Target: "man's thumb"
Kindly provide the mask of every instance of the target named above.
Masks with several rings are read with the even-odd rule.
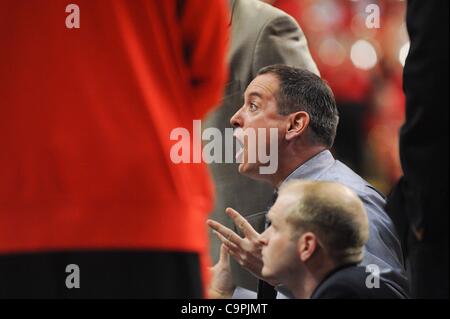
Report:
[[[229,263],[229,260],[230,256],[226,247],[224,244],[221,244],[220,249],[220,262],[223,263]]]

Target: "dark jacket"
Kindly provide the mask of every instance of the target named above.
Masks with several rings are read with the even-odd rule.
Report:
[[[334,270],[325,277],[310,297],[312,299],[403,299],[404,297],[400,295],[387,283],[383,279],[379,279],[379,284],[377,287],[369,288],[370,285],[366,285],[366,280],[369,284],[376,282],[368,277],[372,275],[370,272],[366,272],[366,267],[362,266],[348,265]]]
[[[404,90],[406,98],[406,120],[400,131],[400,157],[404,175],[389,196],[387,210],[395,223],[407,257],[411,264],[411,284],[414,295],[418,297],[448,298],[449,239],[448,235],[449,215],[449,98],[448,90],[449,80],[449,44],[448,40],[449,2],[445,0],[409,0],[406,21],[411,44],[404,70]]]

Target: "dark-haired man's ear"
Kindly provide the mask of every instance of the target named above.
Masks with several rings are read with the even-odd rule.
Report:
[[[309,114],[303,111],[293,113],[288,116],[287,129],[286,134],[285,136],[286,140],[290,141],[296,138],[304,133],[306,129],[309,125],[310,119]]]

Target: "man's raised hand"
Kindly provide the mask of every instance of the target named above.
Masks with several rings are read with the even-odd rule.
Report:
[[[231,218],[238,229],[244,234],[243,238],[230,229],[215,221],[211,220],[207,221],[208,226],[212,228],[214,233],[216,234],[231,256],[242,266],[251,272],[255,276],[262,279],[261,275],[261,271],[263,267],[261,252],[263,246],[261,236],[248,222],[245,218],[241,216],[238,212],[231,208],[227,208],[226,211],[227,215]]]

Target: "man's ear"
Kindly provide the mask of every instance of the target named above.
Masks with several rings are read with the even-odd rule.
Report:
[[[298,240],[297,247],[298,254],[301,261],[305,262],[311,258],[315,252],[317,247],[317,238],[315,234],[311,232],[307,232],[303,234],[302,234]]]
[[[300,112],[293,113],[288,116],[287,128],[285,136],[286,140],[290,141],[296,138],[304,133],[306,129],[309,125],[310,119],[310,117],[308,113],[303,111],[298,111]]]

